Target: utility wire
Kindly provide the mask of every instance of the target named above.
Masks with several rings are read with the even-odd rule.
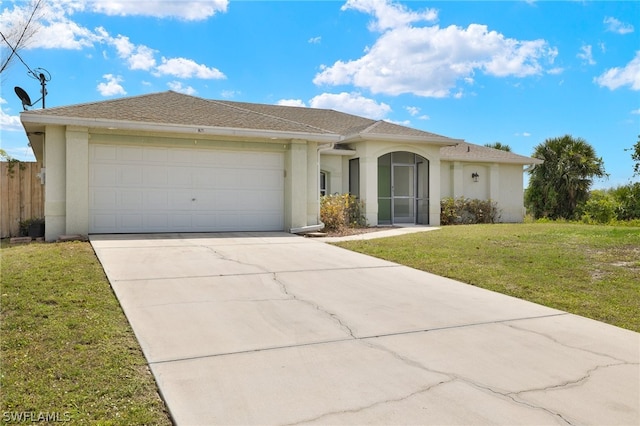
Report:
[[[11,54],[5,63],[0,73],[7,67],[10,62],[11,58],[13,55],[17,56],[29,71],[30,74],[37,77],[36,73],[30,68],[18,53],[16,49],[12,46],[11,45],[2,32],[0,32],[0,34],[2,38],[12,50]]]
[[[20,56],[16,50],[20,45],[36,13],[42,4],[43,0],[38,0],[35,4],[31,14],[14,48],[0,31],[0,34],[9,47],[11,48],[12,52],[7,59],[0,70],[0,74],[6,69],[10,62],[14,53],[27,68],[32,75],[37,78],[38,77],[33,70],[30,69],[30,68]]]

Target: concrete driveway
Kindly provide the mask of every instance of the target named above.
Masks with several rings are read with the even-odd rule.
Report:
[[[283,233],[232,233],[224,234],[92,235],[92,244],[141,345],[167,405],[177,425],[240,424],[563,424],[640,425],[640,334],[481,289],[393,263],[358,254],[314,240]]]

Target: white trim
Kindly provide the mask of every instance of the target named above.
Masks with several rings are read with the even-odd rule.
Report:
[[[111,130],[131,130],[147,132],[179,133],[206,136],[246,137],[272,139],[301,139],[318,142],[331,143],[340,142],[341,136],[334,134],[321,134],[302,132],[287,132],[271,130],[244,129],[238,128],[189,125],[167,124],[148,122],[138,122],[122,120],[99,119],[31,114],[23,112],[20,117],[23,124],[37,124],[44,125],[51,124],[67,126],[78,126],[92,128],[105,128]]]

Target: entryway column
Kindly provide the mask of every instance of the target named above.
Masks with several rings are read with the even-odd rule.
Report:
[[[88,145],[89,137],[88,128],[68,126],[66,130],[66,192],[67,196],[66,223],[66,234],[76,234],[87,235],[89,230],[89,193],[88,189],[89,175],[89,168],[88,164],[89,154],[89,149]]]
[[[308,177],[307,163],[308,159],[308,150],[307,141],[295,139],[291,141],[289,149],[286,154],[285,185],[285,231],[295,228],[300,228],[307,225],[307,207],[308,201],[307,197]],[[315,149],[313,154],[315,155]]]
[[[365,156],[360,158],[360,197],[364,204],[365,210],[366,223],[373,226],[378,225],[378,159],[374,156]]]
[[[65,234],[66,220],[66,170],[66,154],[65,131],[64,127],[60,126],[47,126],[45,131],[44,154],[45,182],[45,202],[44,206],[45,222],[45,241],[55,241],[59,235]]]

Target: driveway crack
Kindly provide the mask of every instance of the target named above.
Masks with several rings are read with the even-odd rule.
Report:
[[[607,368],[612,367],[624,365],[633,365],[630,363],[622,362],[620,363],[615,363],[604,365],[598,365],[593,368],[589,369],[583,376],[575,380],[568,380],[562,383],[554,385],[544,387],[540,388],[528,389],[516,392],[512,392],[507,395],[513,395],[520,396],[521,394],[535,392],[541,392],[560,389],[577,385],[582,385],[586,382],[591,378],[592,374],[598,370]]]
[[[505,323],[505,325],[516,330],[530,333],[538,335],[543,337],[553,342],[554,343],[567,348],[572,349],[583,351],[591,354],[608,358],[617,361],[621,363],[628,363],[628,361],[623,359],[617,358],[609,354],[604,353],[588,349],[580,346],[570,345],[559,340],[545,333],[533,330],[518,326],[514,324]]]
[[[384,346],[376,344],[368,340],[364,343],[374,349],[378,349],[386,352],[410,366],[418,368],[428,372],[444,375],[451,379],[445,382],[450,382],[456,380],[481,390],[487,391],[493,394],[507,398],[517,404],[530,408],[544,411],[553,416],[557,417],[567,424],[572,425],[570,421],[564,417],[561,413],[555,412],[545,407],[536,405],[516,398],[514,395],[530,391],[521,391],[516,393],[512,392],[502,392],[491,387],[477,382],[469,378],[453,373],[430,368],[419,362],[406,356],[400,354]],[[548,388],[555,388],[561,385],[555,385]],[[583,380],[583,377],[577,381]],[[587,373],[588,376],[592,371]]]
[[[417,395],[428,392],[437,387],[454,381],[454,378],[449,380],[444,380],[437,383],[425,386],[415,391],[401,397],[378,401],[368,405],[356,408],[345,410],[341,410],[325,413],[315,417],[309,418],[292,423],[285,424],[285,426],[292,426],[320,420],[333,415],[348,414],[353,414],[382,405],[392,403],[401,402]]]
[[[275,272],[271,274],[273,280],[278,286],[285,295],[293,300],[306,304],[328,316],[342,328],[346,332],[354,339],[358,339],[351,327],[347,324],[336,314],[324,308],[318,304],[312,301],[300,298],[289,290],[284,282],[280,280]]]

